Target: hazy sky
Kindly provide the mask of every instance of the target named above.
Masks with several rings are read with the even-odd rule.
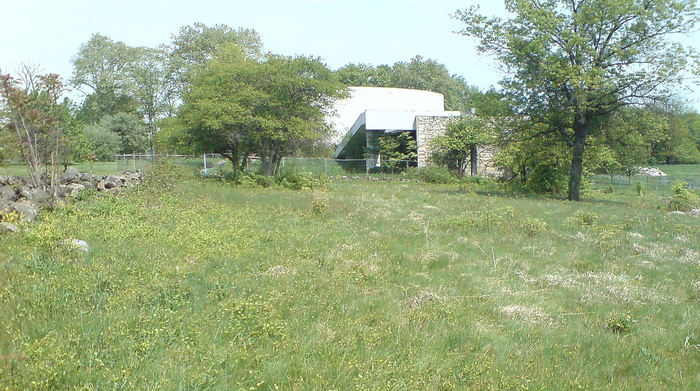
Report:
[[[71,58],[93,33],[99,33],[132,46],[155,46],[169,42],[171,34],[176,34],[180,27],[199,22],[209,25],[224,24],[234,28],[242,27],[255,29],[261,36],[266,50],[274,53],[289,55],[297,54],[319,56],[334,70],[352,61],[378,65],[406,61],[417,55],[433,59],[446,65],[450,72],[462,76],[471,84],[485,89],[496,84],[500,77],[493,60],[477,56],[473,39],[453,33],[461,28],[461,24],[449,16],[456,11],[479,3],[485,15],[503,14],[503,1],[460,0],[211,0],[0,0],[0,69],[10,73],[22,62],[37,64],[46,72],[55,72],[68,79],[72,71]],[[695,45],[700,46],[700,35],[696,35]],[[700,109],[700,98],[694,104]]]

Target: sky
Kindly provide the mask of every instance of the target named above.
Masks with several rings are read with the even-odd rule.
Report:
[[[11,73],[22,63],[39,65],[44,73],[58,73],[65,79],[70,78],[72,70],[71,58],[78,52],[80,45],[88,41],[92,34],[98,33],[131,46],[155,47],[170,42],[171,35],[176,34],[181,27],[200,22],[210,26],[217,24],[255,29],[261,36],[265,51],[286,55],[308,55],[322,58],[330,68],[337,69],[349,63],[363,63],[377,65],[408,61],[417,55],[443,63],[450,72],[464,77],[468,83],[484,90],[497,84],[502,75],[494,59],[477,54],[475,40],[455,33],[462,23],[450,17],[457,10],[479,4],[484,15],[505,15],[503,1],[464,0],[139,0],[0,0],[0,70]],[[700,88],[696,86],[694,92],[686,96],[700,109]],[[700,49],[700,34],[696,33],[695,38],[687,41]]]

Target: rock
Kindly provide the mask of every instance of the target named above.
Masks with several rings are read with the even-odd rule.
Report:
[[[61,244],[65,246],[71,250],[82,252],[88,252],[90,251],[90,247],[88,243],[82,240],[78,239],[66,239],[61,242]]]
[[[78,183],[80,180],[80,173],[77,169],[73,167],[69,167],[59,178],[59,183],[62,184]]]
[[[65,190],[66,196],[71,197],[77,196],[81,191],[85,190],[85,186],[79,183],[70,183],[65,186]]]
[[[46,192],[47,191],[41,189],[37,189],[37,190],[32,191],[29,198],[32,202],[40,205],[44,204],[48,204],[52,202],[53,201],[53,197]]]
[[[10,186],[3,186],[1,187],[0,188],[0,200],[16,201],[20,198],[19,197],[15,188]]]
[[[24,203],[11,203],[10,206],[14,207],[14,211],[20,214],[28,221],[35,221],[38,215],[38,211],[35,205],[28,204]]]
[[[665,177],[668,175],[659,169],[644,167],[640,167],[636,169],[643,175],[645,175],[653,177]]]
[[[112,183],[115,185],[112,187],[123,187],[126,180],[126,177],[122,175],[110,175],[105,178],[105,183]],[[109,188],[111,187],[106,187]]]
[[[675,215],[682,216],[686,215],[686,213],[681,211],[673,211],[668,213],[670,215]]]
[[[79,183],[84,186],[87,189],[91,190],[95,190],[96,189],[96,185],[93,183],[88,181],[84,181]]]
[[[21,177],[2,175],[4,176],[0,176],[0,186],[12,186],[20,184],[23,182]]]
[[[0,222],[0,233],[4,233],[9,232],[15,233],[19,231],[19,228],[15,225],[11,223],[7,222]]]
[[[0,199],[0,213],[9,214],[15,211],[14,204],[14,202],[8,200],[4,200]]]
[[[697,209],[692,209],[688,214],[695,217],[700,217],[700,208],[695,208]]]

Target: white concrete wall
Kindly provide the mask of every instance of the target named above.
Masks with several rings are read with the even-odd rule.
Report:
[[[398,120],[400,124],[412,122],[416,115],[420,114],[424,115],[430,112],[444,112],[444,95],[434,92],[396,88],[374,87],[350,87],[350,97],[336,103],[333,114],[328,120],[336,134],[332,138],[333,142],[338,143],[351,128],[362,112],[369,111],[388,111],[419,112],[412,115],[398,114],[375,115],[376,122],[389,125],[392,118]],[[399,130],[396,126],[383,128],[386,129]],[[412,124],[406,129],[412,129]],[[370,121],[368,117],[368,126]]]

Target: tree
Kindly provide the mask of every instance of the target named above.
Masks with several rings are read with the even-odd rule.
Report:
[[[153,140],[157,129],[155,124],[160,118],[173,116],[175,110],[168,75],[168,53],[163,49],[143,49],[137,63],[134,68],[133,73],[133,79],[137,87],[135,91],[135,97],[139,104],[139,114],[144,118],[149,144],[149,149],[154,150]]]
[[[340,81],[348,86],[386,87],[390,85],[390,80],[392,69],[386,65],[375,67],[371,65],[362,63],[356,64],[351,63],[337,70],[336,72]]]
[[[243,166],[248,155],[254,152],[261,157],[264,175],[274,175],[278,173],[281,159],[303,146],[321,139],[329,130],[324,121],[325,115],[335,99],[343,96],[344,88],[333,73],[318,59],[302,57],[287,57],[270,55],[263,61],[257,61],[246,56],[238,45],[229,45],[220,51],[217,57],[206,63],[205,68],[196,74],[191,87],[184,96],[184,103],[177,114],[187,129],[188,139],[203,152],[214,152],[226,157],[238,168]]]
[[[535,123],[543,124],[542,135],[554,134],[561,138],[571,151],[568,187],[568,200],[579,200],[588,138],[600,130],[605,118],[626,105],[635,105],[667,98],[670,87],[683,81],[685,67],[697,64],[695,53],[680,44],[668,41],[669,36],[690,31],[699,19],[695,1],[677,0],[506,0],[506,9],[514,16],[510,19],[490,18],[480,15],[476,7],[456,12],[455,17],[466,24],[461,33],[479,39],[479,51],[495,55],[510,74],[502,82],[507,92],[518,102],[517,113],[526,116]]]
[[[368,158],[377,157],[382,166],[388,167],[392,172],[406,167],[407,162],[411,161],[416,162],[417,156],[417,141],[413,132],[407,131],[393,134],[381,132],[376,132],[374,136],[370,136],[369,145],[366,151]]]
[[[443,94],[445,98],[445,105],[448,110],[468,110],[467,103],[471,94],[476,91],[475,87],[469,86],[461,76],[451,75],[445,65],[431,59],[424,60],[422,56],[416,56],[408,62],[397,62],[393,66],[383,65],[376,67],[365,64],[349,64],[336,71],[341,81],[349,86],[366,86],[404,88],[437,92]]]
[[[63,143],[62,134],[65,118],[59,100],[65,90],[65,86],[57,74],[38,75],[38,67],[23,65],[20,69],[20,79],[14,78],[10,74],[0,75],[0,106],[4,106],[4,111],[9,118],[0,125],[15,133],[18,145],[28,169],[32,185],[38,188],[47,189],[47,184],[41,180],[41,169],[50,167],[50,189],[55,189],[57,177],[57,167],[61,162],[61,156]]]
[[[103,117],[99,124],[99,127],[118,136],[120,143],[119,153],[127,154],[131,154],[136,152],[145,150],[149,144],[144,129],[144,125],[141,119],[138,115],[122,112],[112,115]],[[93,130],[90,134],[96,134]]]
[[[465,166],[468,161],[471,167],[470,174],[475,177],[478,173],[478,147],[483,145],[492,143],[495,139],[492,126],[485,120],[476,116],[461,117],[460,120],[448,124],[444,135],[435,138],[432,142],[433,153],[436,159],[447,161],[452,167],[457,169],[460,177],[464,175]]]
[[[684,112],[685,109],[677,102],[673,102],[676,104],[666,105],[663,107],[652,107],[650,110],[658,121],[662,122],[661,131],[661,135],[652,144],[652,156],[655,161],[670,164],[690,164],[700,162],[700,150],[693,134],[697,129],[698,124],[691,112]]]
[[[254,59],[259,59],[263,57],[262,49],[263,45],[260,36],[255,30],[242,28],[234,29],[224,24],[220,24],[210,27],[201,23],[196,23],[192,25],[180,28],[178,34],[171,37],[171,43],[167,48],[169,55],[168,71],[171,84],[170,92],[172,101],[179,102],[186,87],[192,83],[192,79],[196,73],[204,68],[206,62],[214,59],[219,50],[231,45],[239,47],[243,52],[244,56]]]
[[[87,95],[80,112],[80,117],[87,123],[97,123],[103,115],[113,115],[120,112],[128,112],[135,113],[138,109],[138,102],[135,97],[136,85],[133,74],[139,59],[142,55],[143,49],[131,47],[122,42],[115,42],[108,37],[95,33],[86,44],[81,45],[78,53],[71,60],[74,67],[72,76],[70,80],[71,84],[80,89]]]

